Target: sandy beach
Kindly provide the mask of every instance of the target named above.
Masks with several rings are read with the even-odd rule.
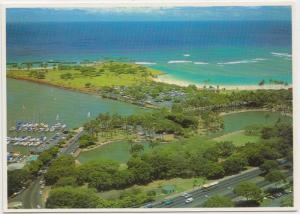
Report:
[[[154,81],[159,82],[170,84],[178,85],[179,86],[186,87],[190,85],[196,85],[197,88],[202,89],[206,87],[206,88],[210,88],[212,87],[216,89],[219,88],[219,89],[234,90],[259,90],[263,89],[268,90],[274,90],[287,89],[292,88],[292,85],[273,84],[257,85],[221,85],[207,84],[203,84],[193,83],[188,81],[175,79],[168,75],[161,75],[153,79]]]

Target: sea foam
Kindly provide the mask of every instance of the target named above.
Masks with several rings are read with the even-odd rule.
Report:
[[[272,55],[279,57],[292,57],[292,55],[288,53],[283,53],[275,52],[271,52]]]
[[[186,63],[192,63],[192,61],[184,60],[172,60],[167,62],[169,63],[167,64],[173,64]]]
[[[135,62],[135,64],[140,65],[155,65],[158,63],[152,62]]]
[[[255,63],[261,61],[267,60],[263,58],[254,58],[256,59],[244,60],[236,61],[224,62],[216,63],[219,65],[225,65],[236,64],[240,64]]]

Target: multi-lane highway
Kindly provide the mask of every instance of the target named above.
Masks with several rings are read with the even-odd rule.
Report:
[[[159,202],[155,204],[154,205],[153,207],[161,208],[180,207],[192,207],[192,205],[196,204],[203,201],[203,199],[205,199],[210,195],[211,195],[216,192],[218,192],[222,190],[230,188],[235,185],[243,181],[245,181],[256,177],[260,174],[262,173],[260,169],[256,168],[255,169],[241,173],[235,176],[232,176],[221,181],[217,184],[213,186],[206,188],[202,188],[189,192],[195,200],[191,203],[187,204],[185,202],[186,199],[180,195],[174,198],[169,199],[174,203],[167,205]]]
[[[228,196],[232,198],[236,197],[232,191],[234,187],[235,186],[241,182],[250,180],[255,178],[259,176],[262,172],[259,168],[255,168],[255,169],[241,173],[237,175],[226,178],[222,180],[217,184],[207,188],[202,188],[189,192],[188,193],[192,196],[194,200],[190,203],[185,203],[186,198],[185,198],[180,195],[176,197],[171,198],[168,200],[173,202],[172,203],[167,205],[165,203],[161,202],[157,202],[153,204],[153,208],[174,208],[197,207],[201,207],[202,204],[210,197],[214,195],[220,194]],[[262,180],[256,184],[260,187],[263,187],[269,184],[271,184],[270,183],[264,180]],[[291,172],[285,175],[290,177]]]

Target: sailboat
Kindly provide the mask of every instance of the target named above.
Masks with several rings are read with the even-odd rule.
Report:
[[[56,115],[56,120],[59,120],[59,114]]]
[[[91,114],[92,113],[88,112],[87,117],[90,118]]]

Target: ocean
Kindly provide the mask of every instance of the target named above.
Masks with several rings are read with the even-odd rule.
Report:
[[[228,85],[256,85],[262,80],[268,81],[272,80],[283,81],[287,83],[292,83],[292,50],[291,21],[216,21],[194,22],[181,21],[183,22],[88,22],[66,23],[7,23],[7,62],[41,61],[60,61],[109,60],[128,61],[158,69],[164,72],[171,78],[202,84],[206,83]]]

